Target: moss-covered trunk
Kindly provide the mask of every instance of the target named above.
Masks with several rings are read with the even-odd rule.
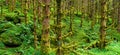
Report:
[[[68,31],[73,32],[73,18],[74,14],[72,13],[74,13],[73,8],[74,10],[73,6],[74,2],[73,0],[70,0],[69,5],[70,10],[69,8],[70,12],[69,11],[70,20],[70,25],[69,29],[71,30]]]
[[[28,1],[29,0],[25,0],[25,7],[24,8],[26,9],[24,9],[25,21],[26,25],[28,23],[28,19],[27,15],[28,11],[28,3],[27,5]]]
[[[24,1],[23,0],[19,0],[21,1],[21,11],[23,14],[24,8]]]
[[[0,17],[1,19],[3,12],[3,1],[1,1],[0,4],[1,8],[1,12]]]
[[[114,29],[117,24],[115,23],[117,23],[116,20],[117,20],[116,17],[116,7],[115,3],[116,5],[116,0],[112,0],[112,9],[113,7],[112,12],[112,21],[113,27]]]
[[[34,22],[34,45],[36,49],[37,47],[37,38],[36,29],[37,25],[36,27],[37,23],[36,16],[36,0],[33,0],[33,12],[34,18],[33,16]]]
[[[42,32],[41,43],[41,47],[43,55],[49,55],[50,48],[49,35],[50,23],[49,25],[50,20],[49,15],[50,17],[50,10],[49,3],[50,5],[50,0],[43,0],[45,5],[43,8],[44,14],[44,16],[42,24]]]
[[[103,48],[105,47],[105,43],[106,33],[106,19],[107,21],[106,14],[106,9],[107,11],[106,7],[107,9],[106,4],[106,0],[102,0],[100,1],[101,3],[101,17],[100,30],[100,46],[98,47]]]
[[[42,14],[41,9],[42,11],[41,2],[43,1],[39,0],[38,1],[37,11],[38,13],[37,12],[38,17],[38,21],[41,25],[42,18],[41,20],[41,12]]]
[[[10,12],[14,11],[14,10],[16,6],[16,0],[10,0],[12,1],[8,1],[9,6],[8,4],[9,10],[10,11],[12,11]]]
[[[118,2],[118,32],[120,32],[120,0]]]
[[[96,22],[96,17],[95,19],[96,13],[95,14],[96,8],[95,7],[96,1],[92,0],[94,1],[91,1],[91,10],[92,8],[91,15],[92,13],[91,21],[92,19],[91,25],[91,29],[94,29],[94,26]]]
[[[57,26],[56,30],[57,38],[57,42],[58,46],[57,55],[63,55],[62,50],[62,35],[61,30],[62,32],[61,25],[61,0],[56,0],[57,4]]]
[[[84,0],[82,0],[82,11],[81,9],[82,14],[80,26],[81,28],[83,26],[84,14]]]

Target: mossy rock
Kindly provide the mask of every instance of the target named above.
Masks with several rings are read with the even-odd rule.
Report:
[[[5,20],[7,21],[14,22],[16,24],[21,22],[21,20],[19,14],[15,13],[6,13],[5,16]]]
[[[10,38],[8,39],[2,40],[3,44],[7,47],[12,47],[10,48],[15,47],[20,47],[18,46],[22,45],[22,41],[21,40],[17,38],[18,39],[14,38]]]
[[[21,31],[21,28],[14,26],[13,27],[6,29],[5,32],[1,33],[0,38],[1,36],[2,41],[6,47],[17,47],[21,45],[22,43],[22,39],[20,38],[21,36],[20,37],[21,33],[20,35]]]

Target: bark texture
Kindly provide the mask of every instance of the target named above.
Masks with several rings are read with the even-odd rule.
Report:
[[[42,36],[41,41],[42,39],[41,46],[41,47],[43,55],[49,55],[50,45],[49,39],[49,35],[50,23],[49,25],[50,17],[49,19],[50,14],[50,10],[49,3],[50,5],[50,0],[43,0],[43,1],[45,5],[43,8],[44,14],[44,18],[42,24]]]
[[[103,48],[105,47],[105,43],[106,33],[106,19],[107,21],[106,12],[107,9],[106,4],[106,0],[102,0],[100,1],[101,3],[101,17],[100,30],[100,46],[98,47]]]

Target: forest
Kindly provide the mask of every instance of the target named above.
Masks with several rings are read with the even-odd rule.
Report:
[[[0,55],[120,55],[120,0],[0,0]]]

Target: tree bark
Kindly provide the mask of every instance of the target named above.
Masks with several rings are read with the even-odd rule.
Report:
[[[0,17],[1,19],[3,12],[3,1],[1,1],[0,4],[1,8],[1,12]]]
[[[9,0],[5,0],[7,7],[9,4]]]
[[[43,8],[44,14],[44,18],[42,24],[42,32],[41,43],[41,47],[43,55],[49,55],[50,45],[49,39],[49,35],[50,23],[49,25],[50,17],[49,19],[50,14],[50,10],[49,3],[50,5],[50,0],[43,0],[45,5]]]
[[[69,28],[71,33],[73,30],[73,26],[72,28],[73,24],[73,14],[74,16],[73,12],[74,14],[73,9],[74,9],[73,6],[73,2],[74,4],[73,0],[70,0],[69,4],[69,8],[70,12],[69,11],[70,21],[70,27]]]
[[[33,0],[33,11],[34,19],[33,17],[34,21],[34,45],[37,50],[37,37],[36,30],[37,26],[36,13],[36,0]]]
[[[120,0],[118,2],[118,32],[120,32]]]
[[[106,9],[107,11],[106,7],[107,9],[106,4],[106,0],[102,0],[100,1],[101,5],[101,17],[100,30],[100,46],[98,47],[103,48],[105,47],[105,43],[106,33],[106,19],[107,21],[106,14]]]
[[[24,8],[24,0],[20,0],[21,2],[21,11],[23,14]]]
[[[82,14],[80,26],[81,28],[83,26],[84,14],[84,0],[82,0],[82,9],[81,10]]]
[[[25,7],[24,8],[26,9],[24,9],[25,21],[26,25],[28,23],[28,19],[27,15],[28,11],[28,3],[27,5],[28,1],[29,0],[25,0]]]
[[[91,3],[92,4],[91,7],[92,11],[90,12],[92,13],[91,17],[92,15],[91,20],[92,20],[91,25],[91,29],[94,29],[94,26],[96,22],[96,17],[95,19],[96,13],[95,15],[96,7],[95,9],[96,0],[92,0]]]
[[[9,9],[11,12],[14,11],[14,10],[16,6],[16,0],[12,0],[8,2],[9,4]]]
[[[37,12],[38,17],[38,21],[40,24],[42,20],[41,17],[41,12],[42,14],[41,9],[42,11],[41,2],[43,1],[39,0],[38,1],[38,9],[37,7],[38,11],[38,14]]]
[[[61,0],[56,0],[57,4],[57,28],[56,29],[57,33],[56,31],[57,37],[57,42],[58,46],[57,55],[63,55],[62,48],[62,35],[61,30],[62,32],[61,25]]]

